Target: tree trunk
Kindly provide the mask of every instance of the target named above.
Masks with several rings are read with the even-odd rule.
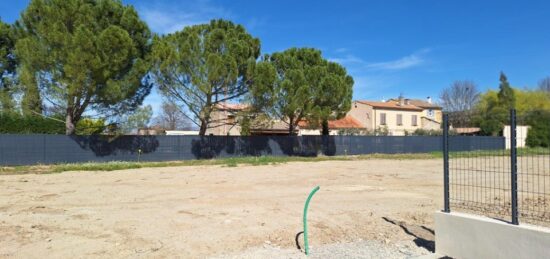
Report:
[[[329,129],[328,120],[323,120],[322,123],[322,135],[324,136],[328,136],[329,134]]]
[[[199,136],[205,136],[207,128],[207,124],[205,120],[201,120],[201,123],[199,131]]]
[[[68,111],[66,118],[66,123],[65,121],[66,127],[66,135],[74,135],[75,133],[75,124],[74,119],[71,113],[69,112]]]

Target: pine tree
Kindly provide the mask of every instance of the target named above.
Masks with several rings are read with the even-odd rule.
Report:
[[[31,104],[37,101],[37,92],[47,94],[47,100],[64,109],[66,121],[66,135],[74,134],[76,125],[86,111],[92,109],[98,114],[118,114],[137,108],[153,86],[146,81],[149,67],[146,57],[149,51],[151,34],[146,24],[140,20],[136,10],[131,6],[125,6],[118,0],[91,1],[87,0],[32,0],[17,23],[18,32],[21,36],[16,45],[16,55],[28,76],[24,83],[28,94],[26,103]],[[40,91],[34,89],[35,82]]]

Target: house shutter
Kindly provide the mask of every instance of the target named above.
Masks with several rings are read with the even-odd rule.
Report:
[[[417,122],[417,115],[412,115],[412,126],[417,126],[418,125]]]
[[[402,118],[402,114],[397,114],[397,125],[399,126],[403,125]]]
[[[386,115],[385,113],[381,113],[380,116],[380,125],[386,125]]]

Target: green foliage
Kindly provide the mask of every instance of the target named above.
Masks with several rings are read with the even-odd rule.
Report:
[[[137,108],[133,113],[123,118],[120,127],[121,132],[125,134],[131,133],[135,130],[139,130],[141,128],[146,128],[151,120],[153,114],[152,107],[149,105]]]
[[[12,100],[13,84],[14,78],[16,71],[16,60],[14,55],[14,51],[16,39],[12,26],[2,22],[0,19],[0,110],[5,112],[14,110],[14,104]]]
[[[38,116],[23,116],[16,113],[0,113],[0,133],[3,134],[63,134],[65,129],[63,123],[56,118],[46,118]]]
[[[418,128],[412,134],[412,135],[419,136],[438,136],[442,135],[442,130],[430,130]]]
[[[510,85],[505,74],[501,71],[500,78],[500,82],[498,96],[498,104],[504,108],[509,110],[510,109],[514,109],[515,107],[515,100],[516,102],[514,91]]]
[[[159,38],[155,38],[153,46],[154,78],[164,95],[173,102],[184,108],[195,119],[195,123],[200,127],[199,134],[204,136],[212,120],[211,113],[218,104],[238,99],[247,93],[252,82],[251,73],[260,52],[260,40],[249,35],[244,27],[225,20],[213,20],[208,24],[204,24],[186,27],[182,30]]]
[[[474,119],[480,127],[484,135],[495,135],[500,132],[505,124],[509,123],[509,110],[506,106],[501,104],[501,99],[498,91],[489,90],[480,96],[480,100],[476,108],[478,116]],[[539,90],[531,90],[513,89],[513,93],[516,112],[518,118],[523,119],[532,112],[537,110],[550,111],[550,95],[548,95],[544,92]]]
[[[365,129],[351,128],[347,128],[349,129],[341,129],[337,131],[338,135],[356,136],[365,135],[370,135],[368,131]]]
[[[500,73],[500,84],[498,93],[490,90],[486,93],[481,95],[480,101],[477,106],[477,111],[478,115],[476,116],[475,120],[480,127],[483,135],[498,135],[505,125],[509,123],[509,110],[515,108],[516,102],[515,90],[510,85],[504,73]]]
[[[550,111],[546,110],[537,110],[529,113],[526,117],[526,122],[530,127],[527,134],[526,143],[529,147],[550,147]]]
[[[101,133],[105,130],[106,127],[105,122],[103,119],[98,119],[96,120],[88,118],[84,118],[77,123],[75,133],[78,135],[93,135]]]
[[[323,58],[320,51],[312,48],[292,48],[284,51],[265,56],[257,65],[254,72],[254,87],[252,91],[252,98],[255,107],[274,118],[285,121],[289,126],[289,134],[293,134],[294,130],[300,121],[306,120],[312,125],[323,125],[323,134],[328,134],[328,120],[342,118],[351,107],[353,80],[342,66],[336,63],[330,62]]]
[[[101,113],[113,112],[119,113],[136,108],[152,88],[144,78],[150,68],[146,59],[150,46],[150,32],[145,23],[139,19],[138,14],[132,6],[124,6],[120,1],[112,0],[93,1],[85,0],[32,0],[24,12],[17,24],[21,37],[16,44],[16,54],[23,67],[30,75],[25,85],[30,88],[35,83],[48,95],[48,99],[66,110],[66,134],[73,134],[77,123],[81,118],[83,113],[90,107]],[[33,95],[35,90],[29,90]],[[29,102],[35,97],[29,97]]]

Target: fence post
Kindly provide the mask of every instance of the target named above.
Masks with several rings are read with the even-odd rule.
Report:
[[[516,114],[516,110],[511,108],[510,113],[510,148],[511,170],[511,208],[512,224],[517,225],[519,224],[518,215],[518,202],[517,191],[518,193],[517,184],[517,133]]]
[[[449,190],[449,129],[448,114],[444,114],[443,117],[443,144],[442,142],[443,147],[444,169],[444,212],[450,213]]]

